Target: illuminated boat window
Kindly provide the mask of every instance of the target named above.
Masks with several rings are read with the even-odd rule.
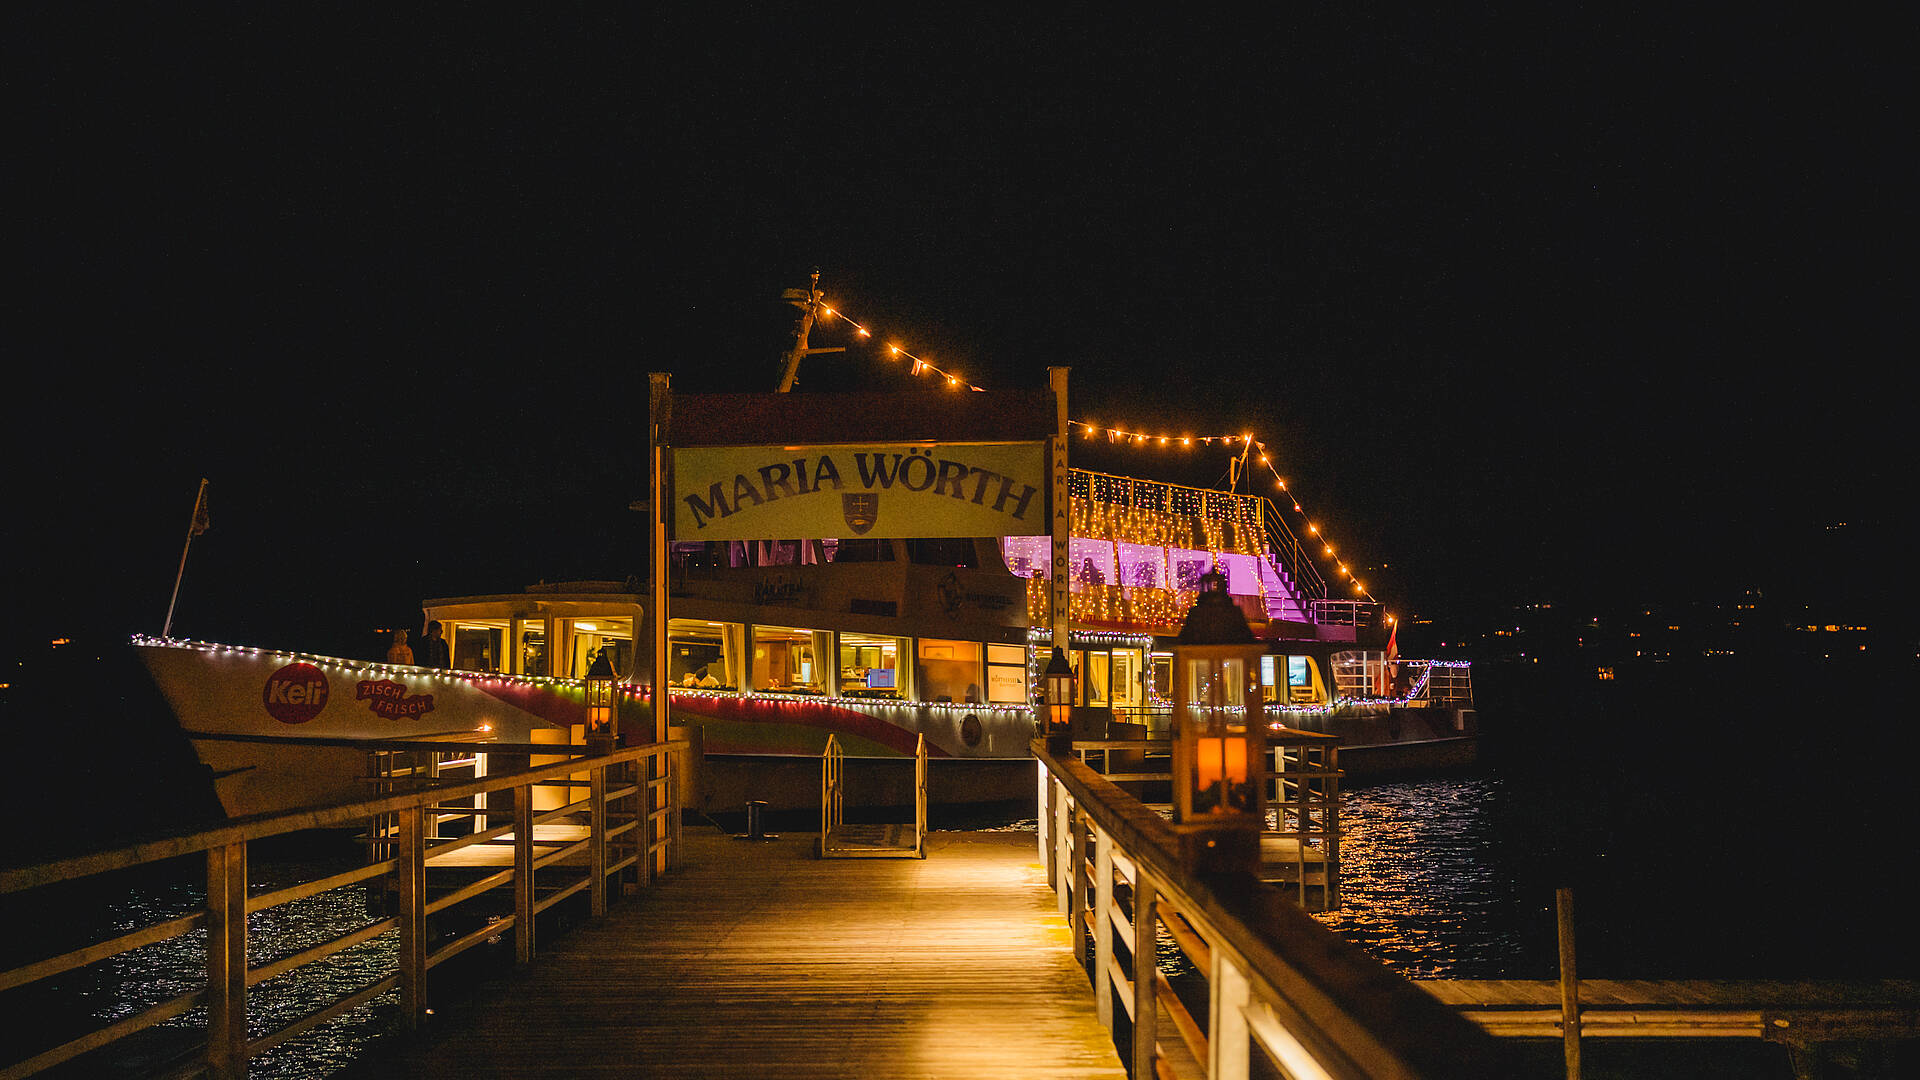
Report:
[[[741,625],[693,619],[668,619],[669,682],[673,685],[714,689],[737,689],[739,685],[741,646],[743,629]]]
[[[783,693],[826,694],[828,669],[825,660],[831,653],[831,631],[755,625],[753,629],[753,685],[755,689]]]
[[[919,641],[919,657],[923,699],[936,702],[982,702],[985,682],[981,644],[977,642],[924,638]]]
[[[901,659],[910,655],[909,639],[843,632],[839,636],[839,694],[849,697],[904,698],[910,696],[907,674],[902,668]]]

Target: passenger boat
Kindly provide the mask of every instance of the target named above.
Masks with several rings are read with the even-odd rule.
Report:
[[[1032,797],[1033,700],[1051,644],[1046,626],[1050,537],[1017,535],[982,539],[836,538],[672,543],[667,617],[669,720],[690,741],[685,804],[735,810],[749,798],[794,808],[818,803],[818,760],[831,734],[850,759],[905,762],[926,735],[935,802],[988,802]],[[1294,728],[1342,736],[1342,763],[1351,776],[1472,761],[1476,728],[1466,664],[1399,659],[1377,603],[1333,599],[1304,549],[1266,498],[1076,470],[1069,475],[1072,643],[1076,731],[1111,737],[1163,735],[1170,720],[1171,642],[1206,573],[1216,569],[1266,648],[1261,673],[1270,718]],[[646,590],[632,581],[533,585],[522,593],[426,599],[423,619],[441,624],[452,653],[449,670],[155,638],[133,642],[213,775],[222,804],[235,816],[362,795],[407,751],[445,744],[431,768],[485,770],[488,744],[514,748],[583,741],[583,675],[604,650],[624,682],[621,729],[651,732],[651,681],[639,643],[652,640]],[[869,801],[892,801],[883,781]]]

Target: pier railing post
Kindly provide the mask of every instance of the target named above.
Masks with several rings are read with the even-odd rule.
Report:
[[[207,1059],[209,1075],[217,1080],[244,1080],[247,1070],[247,857],[245,841],[207,849]]]
[[[1110,1030],[1114,1027],[1113,1004],[1113,987],[1110,973],[1114,964],[1112,909],[1114,898],[1114,875],[1113,842],[1107,831],[1094,826],[1095,848],[1094,933],[1095,953],[1093,983],[1096,995],[1096,1015],[1103,1026]]]
[[[520,784],[513,788],[515,951],[516,963],[523,966],[532,963],[534,951],[535,896],[533,858],[533,790],[530,784]]]
[[[1054,849],[1051,864],[1058,909],[1062,915],[1072,915],[1072,821],[1073,809],[1069,795],[1056,781],[1053,814]]]
[[[1157,1077],[1156,1069],[1158,1004],[1155,999],[1158,943],[1157,892],[1155,882],[1137,861],[1133,886],[1133,913],[1132,968],[1134,1003],[1132,1035],[1132,1076],[1138,1078]]]
[[[1556,892],[1556,916],[1559,962],[1559,977],[1562,1012],[1563,1046],[1567,1080],[1581,1080],[1581,1027],[1576,966],[1572,890],[1560,887]]]
[[[606,794],[607,790],[607,765],[601,764],[590,770],[589,845],[589,857],[591,881],[589,888],[591,916],[598,917],[607,913],[607,845],[606,834],[608,819]]]
[[[409,1031],[424,1024],[426,1014],[426,964],[427,941],[425,906],[425,810],[416,804],[396,813],[398,831],[395,846],[399,927],[398,973],[402,999],[402,1023]]]
[[[680,759],[669,753],[662,755],[666,763],[667,785],[667,800],[669,811],[667,816],[668,838],[667,857],[664,868],[671,869],[677,865],[680,857],[681,828],[681,796],[680,791],[682,780]]]

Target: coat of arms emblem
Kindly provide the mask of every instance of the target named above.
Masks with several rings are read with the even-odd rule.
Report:
[[[879,494],[869,493],[842,494],[844,520],[856,536],[865,534],[876,524]]]

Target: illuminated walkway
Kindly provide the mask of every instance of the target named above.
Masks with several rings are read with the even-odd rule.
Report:
[[[348,1072],[353,1077],[859,1077],[1125,1077],[1109,1036],[1096,1019],[1087,980],[1074,964],[1068,930],[1036,859],[1034,836],[1020,833],[933,833],[927,860],[815,860],[811,834],[755,843],[690,828],[679,867],[652,892],[542,946],[534,968],[480,992],[476,1004],[434,1017],[421,1040]]]

